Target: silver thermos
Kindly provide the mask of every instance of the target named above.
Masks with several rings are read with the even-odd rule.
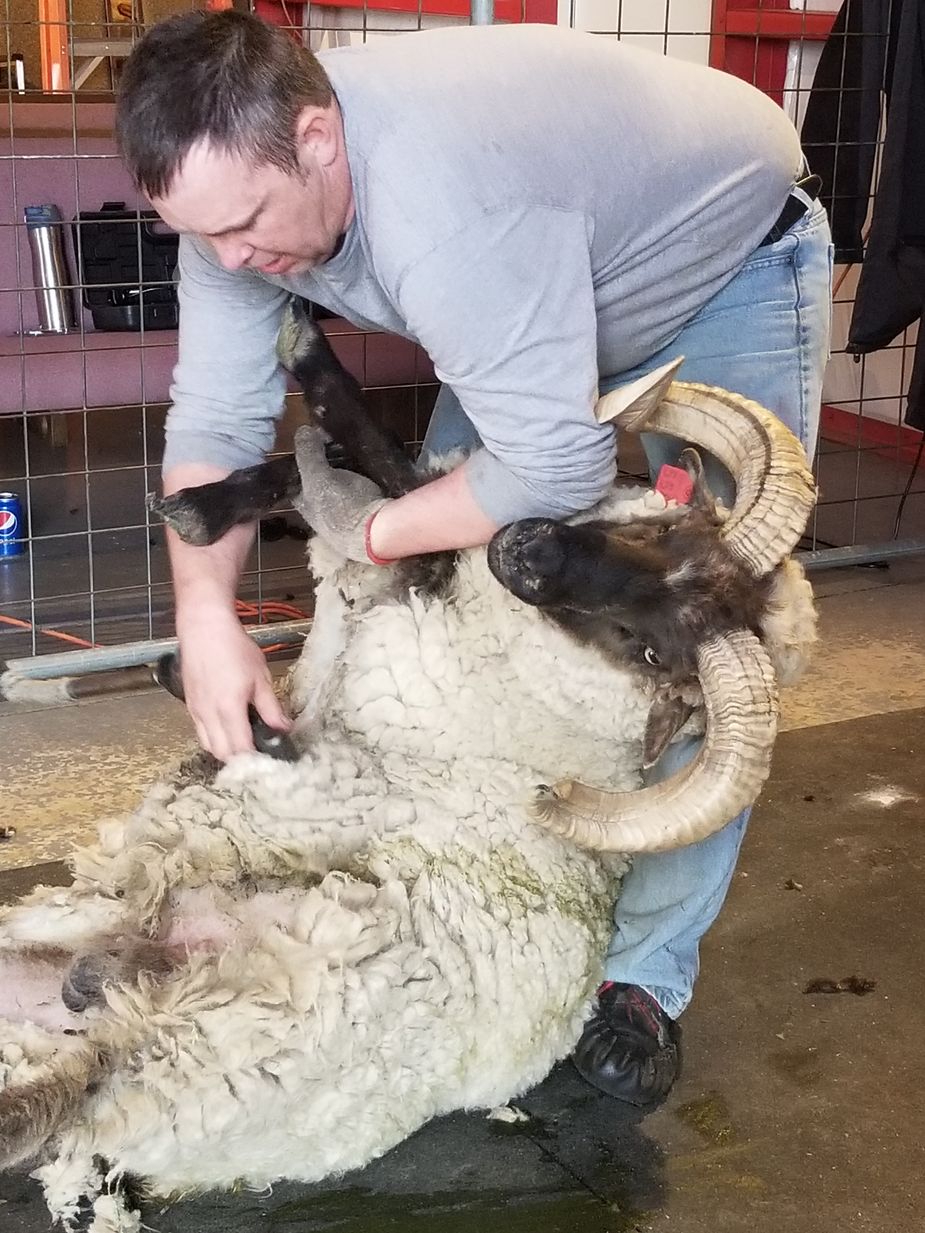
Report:
[[[76,325],[63,240],[63,218],[57,205],[46,205],[25,206],[24,215],[32,256],[33,279],[35,286],[41,333],[65,334]]]

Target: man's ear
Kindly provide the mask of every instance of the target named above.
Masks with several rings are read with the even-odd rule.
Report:
[[[338,149],[338,129],[334,104],[327,107],[321,107],[314,105],[306,105],[297,117],[295,130],[297,163],[303,172],[309,172],[315,167],[327,167],[336,160]]]

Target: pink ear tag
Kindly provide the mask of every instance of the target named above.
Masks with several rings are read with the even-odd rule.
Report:
[[[687,471],[681,468],[665,464],[661,466],[655,488],[666,500],[673,500],[679,504],[688,504],[693,492],[693,482]]]

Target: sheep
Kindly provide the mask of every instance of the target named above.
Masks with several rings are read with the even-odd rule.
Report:
[[[101,824],[98,843],[74,853],[72,887],[38,889],[0,917],[0,1167],[32,1161],[52,1215],[68,1230],[131,1233],[142,1226],[123,1180],[159,1196],[234,1185],[263,1187],[282,1177],[309,1182],[361,1166],[440,1113],[502,1105],[538,1081],[572,1048],[593,1002],[628,853],[689,842],[721,825],[760,791],[774,737],[777,681],[794,676],[813,637],[813,606],[805,579],[788,557],[812,503],[812,485],[799,445],[762,409],[723,392],[672,382],[668,371],[628,407],[622,394],[602,400],[601,413],[711,446],[737,478],[737,498],[728,516],[714,506],[692,457],[696,499],[684,512],[646,489],[617,490],[588,515],[560,524],[535,519],[506,528],[485,548],[385,569],[343,561],[318,539],[310,547],[317,584],[316,621],[290,682],[298,762],[241,755],[222,768],[196,757],[151,789],[134,815]],[[641,789],[642,768],[679,732],[706,730],[701,756],[669,783]],[[282,357],[324,370],[323,342],[304,321],[288,319]],[[164,513],[195,531],[197,494],[188,494]],[[330,399],[315,403],[309,374],[303,382],[328,431],[336,421]],[[392,479],[406,485],[405,462],[391,454]]]

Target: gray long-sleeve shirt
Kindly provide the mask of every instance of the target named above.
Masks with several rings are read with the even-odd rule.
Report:
[[[280,314],[289,290],[311,299],[363,327],[380,328],[420,342],[473,421],[486,447],[466,463],[475,500],[498,523],[540,514],[564,515],[594,504],[614,478],[612,431],[595,425],[593,410],[599,375],[616,376],[659,351],[739,269],[775,221],[800,168],[798,134],[780,109],[759,91],[725,74],[587,34],[544,26],[452,28],[411,34],[322,54],[342,111],[357,214],[337,255],[309,274],[276,277],[222,269],[207,242],[182,236],[180,251],[180,352],[172,389],[164,469],[189,460],[239,467],[256,462],[271,445],[285,385],[273,351]]]

